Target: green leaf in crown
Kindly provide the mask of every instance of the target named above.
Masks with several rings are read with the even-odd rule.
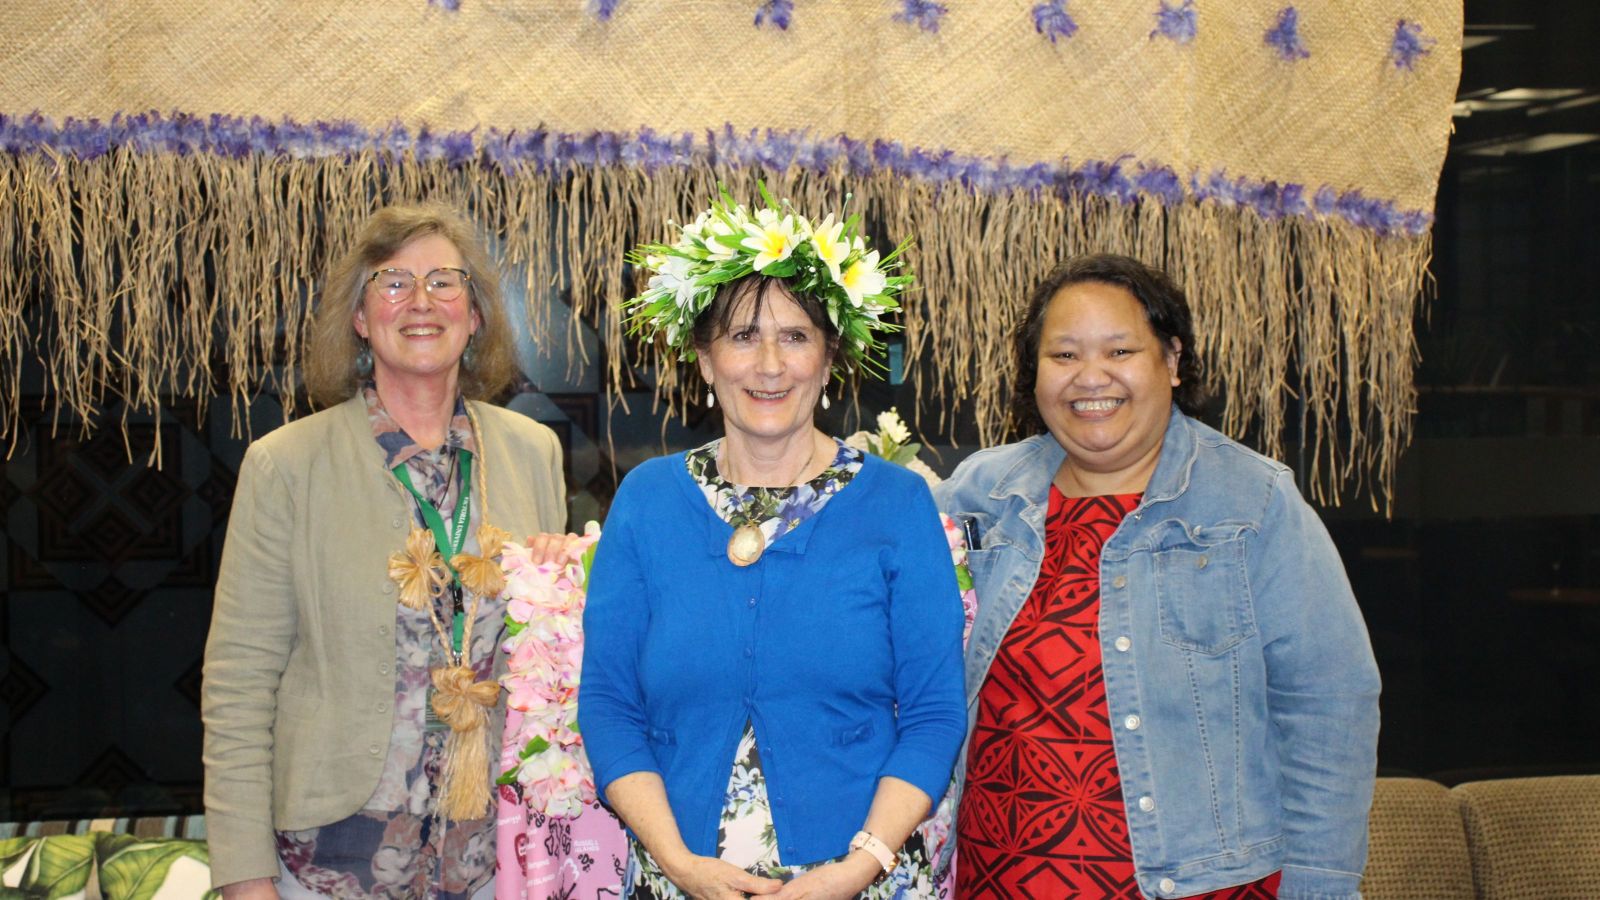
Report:
[[[722,191],[720,199],[688,225],[681,226],[674,242],[643,244],[627,255],[627,261],[652,273],[645,291],[624,304],[630,334],[659,340],[687,362],[697,358],[692,336],[694,320],[711,305],[720,286],[752,274],[783,279],[793,293],[819,301],[840,334],[839,372],[858,369],[880,377],[885,367],[875,358],[884,346],[878,335],[899,331],[901,326],[881,320],[884,315],[900,311],[899,294],[913,285],[913,276],[889,274],[901,266],[908,239],[883,259],[858,232],[859,215],[838,222],[831,213],[816,224],[793,210],[787,202],[778,202],[761,182],[758,186],[764,205],[751,212]]]

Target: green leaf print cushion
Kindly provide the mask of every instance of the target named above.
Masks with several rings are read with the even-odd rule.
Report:
[[[59,835],[48,837],[21,837],[0,841],[0,883],[13,896],[19,895],[42,900],[72,900],[86,896],[95,861],[95,837],[91,835]]]
[[[123,834],[99,834],[97,849],[100,893],[107,900],[176,900],[220,896],[210,886],[209,853],[204,841],[163,838],[144,838]]]

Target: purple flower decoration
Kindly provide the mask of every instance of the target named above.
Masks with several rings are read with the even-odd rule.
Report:
[[[453,12],[459,11],[461,0],[428,0],[429,6],[436,6],[446,11]]]
[[[769,22],[782,30],[787,30],[790,24],[793,11],[793,0],[763,0],[756,12],[753,23],[760,28]]]
[[[1048,0],[1033,6],[1032,15],[1037,32],[1049,38],[1053,45],[1059,39],[1069,39],[1076,33],[1078,27],[1066,9],[1066,0]]]
[[[1390,50],[1390,57],[1396,68],[1412,71],[1419,57],[1429,54],[1436,40],[1423,34],[1422,25],[1401,18],[1397,23]]]
[[[1150,35],[1151,40],[1161,35],[1179,44],[1187,45],[1193,41],[1197,33],[1197,14],[1194,8],[1194,0],[1184,0],[1175,6],[1161,0],[1160,9],[1156,13],[1157,27]]]
[[[1293,62],[1310,56],[1298,33],[1299,19],[1298,12],[1295,7],[1289,6],[1280,11],[1275,27],[1264,34],[1264,42],[1275,49],[1282,60]]]
[[[589,0],[588,6],[591,13],[601,21],[610,21],[622,0]]]
[[[938,33],[941,18],[949,12],[947,6],[933,0],[902,0],[902,10],[893,16],[894,20],[909,24],[914,24],[925,32]]]

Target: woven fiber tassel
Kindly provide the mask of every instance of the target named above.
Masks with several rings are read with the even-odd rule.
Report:
[[[449,821],[471,821],[487,816],[490,801],[487,710],[495,706],[500,688],[495,681],[476,681],[472,670],[465,666],[433,669],[432,676],[435,692],[433,704],[436,713],[451,729],[444,750],[445,756],[441,780],[440,810]]]

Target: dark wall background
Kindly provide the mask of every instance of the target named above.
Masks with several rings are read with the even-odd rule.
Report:
[[[1397,515],[1386,521],[1358,500],[1324,512],[1366,613],[1385,683],[1382,768],[1460,778],[1537,771],[1600,769],[1600,559],[1600,297],[1594,272],[1600,249],[1600,139],[1542,151],[1529,141],[1544,135],[1600,136],[1600,6],[1581,0],[1534,3],[1468,0],[1468,39],[1489,39],[1466,50],[1457,130],[1441,181],[1433,269],[1439,289],[1418,322],[1422,356],[1417,441],[1403,459]],[[200,660],[234,477],[247,441],[230,431],[232,409],[174,406],[156,423],[134,416],[126,447],[112,406],[93,437],[83,438],[76,422],[52,422],[38,375],[23,387],[24,429],[0,472],[0,587],[0,820],[198,811],[200,782],[198,700]],[[595,336],[579,329],[593,363],[582,366],[560,339],[553,357],[523,351],[525,382],[509,404],[555,428],[565,444],[574,524],[599,515],[617,474],[662,449],[691,446],[715,435],[715,417],[663,424],[644,393],[631,396],[631,413],[604,403]],[[864,385],[861,409],[915,408],[906,385]],[[282,421],[277,399],[263,395],[239,413],[257,435]],[[943,473],[973,448],[971,439],[924,454]],[[1577,91],[1542,101],[1495,100],[1513,87]],[[846,434],[859,423],[837,402],[824,427]],[[158,441],[164,466],[144,465]]]

